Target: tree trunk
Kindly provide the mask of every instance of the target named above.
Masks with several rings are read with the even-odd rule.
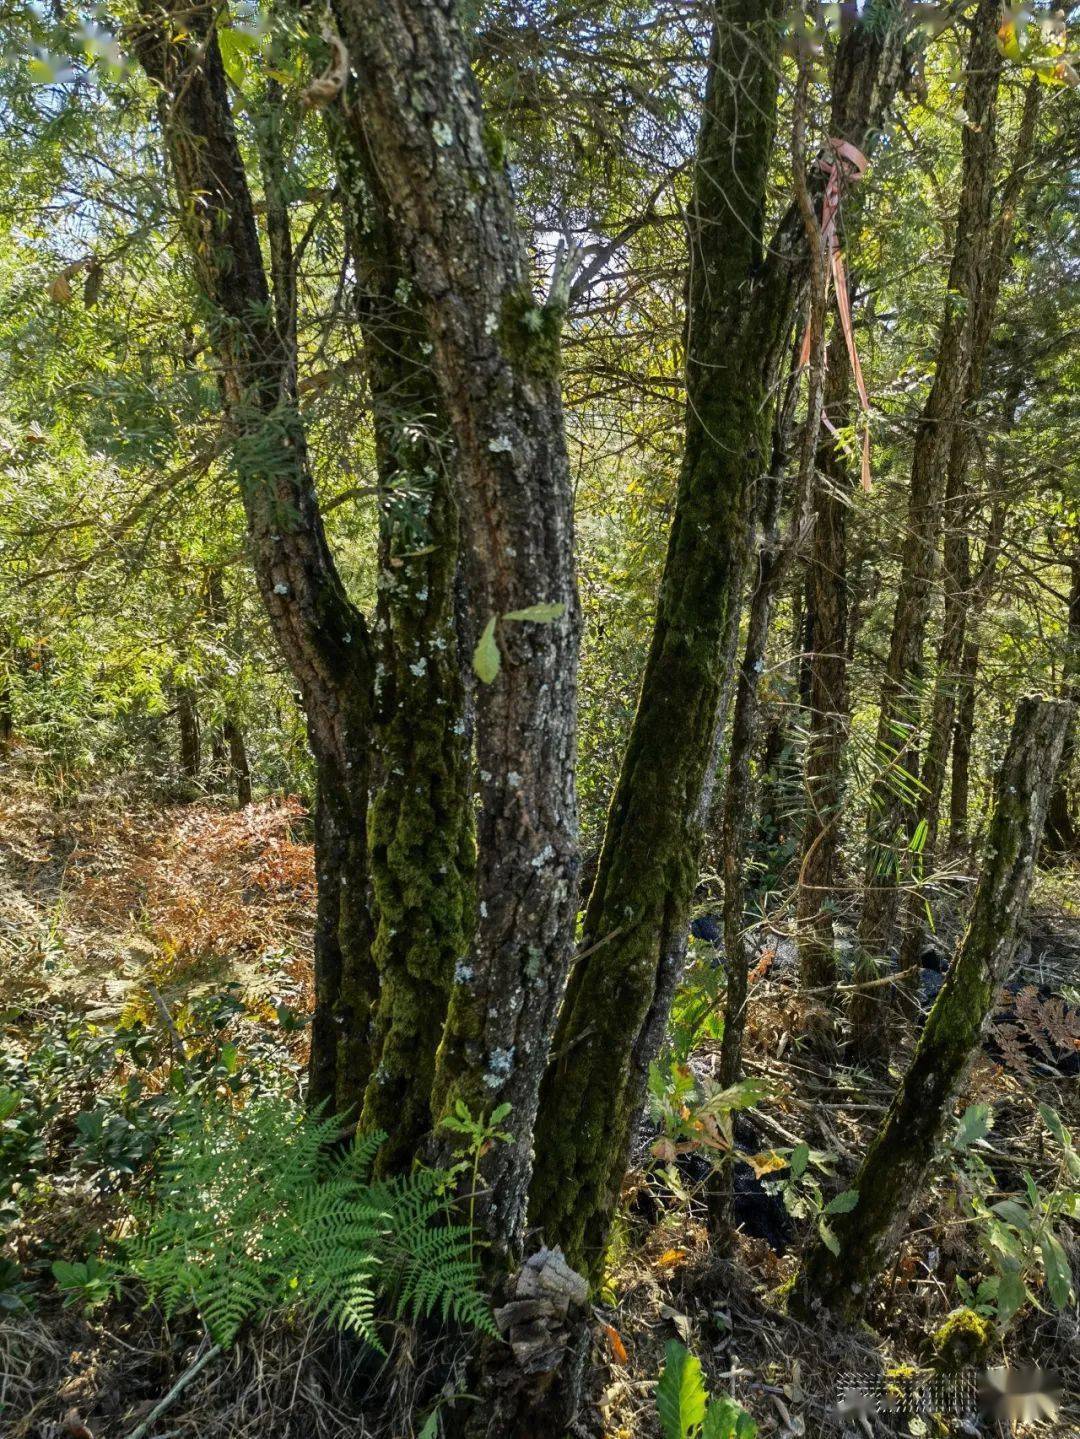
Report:
[[[179,772],[190,790],[198,780],[201,768],[201,731],[194,690],[188,683],[181,683],[176,690],[176,708],[179,736]]]
[[[1076,753],[1075,716],[1068,729],[1056,780],[1049,804],[1046,829],[1046,852],[1057,859],[1075,852],[1077,845],[1077,828],[1073,815],[1071,796],[1071,774]],[[1068,612],[1067,649],[1065,664],[1066,692],[1074,702],[1080,699],[1080,552],[1070,558],[1071,580]]]
[[[847,512],[851,502],[852,480],[847,453],[832,434],[826,432],[820,443],[813,498],[814,526],[806,583],[806,604],[813,637],[809,662],[809,735],[805,764],[806,809],[796,904],[797,932],[801,982],[805,988],[831,988],[836,982],[833,913],[839,871],[844,762],[850,714],[847,686],[848,642]],[[842,327],[837,323],[828,348],[824,408],[835,429],[846,428],[850,418],[851,363]]]
[[[344,195],[345,222],[356,270],[356,298],[372,404],[380,496],[379,579],[375,629],[378,772],[370,813],[370,863],[376,927],[374,953],[381,980],[373,1043],[374,1071],[366,1091],[360,1127],[388,1135],[376,1161],[379,1174],[408,1171],[432,1129],[431,1095],[454,969],[465,964],[475,925],[476,852],[464,687],[455,623],[459,536],[455,446],[429,357],[428,328],[412,288],[387,212],[374,194],[374,170],[362,130],[351,111],[340,105],[329,115],[331,142]]]
[[[792,204],[762,260],[762,206],[772,144],[778,71],[776,22],[782,7],[732,0],[721,6],[713,38],[689,223],[691,258],[687,313],[687,409],[685,450],[651,648],[608,822],[597,880],[586,911],[582,940],[588,953],[574,968],[545,1082],[531,1218],[577,1265],[599,1271],[648,1068],[662,1038],[682,962],[715,763],[718,718],[728,680],[725,661],[742,574],[750,489],[770,460],[771,402],[810,264],[800,209]],[[879,125],[899,78],[902,25],[896,20],[854,27],[838,50],[831,134],[860,144]],[[820,171],[810,186],[820,195]]]
[[[827,1310],[847,1321],[861,1313],[870,1286],[894,1252],[907,1214],[921,1191],[940,1134],[991,1013],[997,989],[1006,978],[1012,961],[1041,840],[1048,798],[1073,708],[1072,703],[1033,697],[1020,701],[1008,750],[997,779],[995,807],[970,923],[929,1017],[903,1081],[853,1183],[859,1199],[855,1209],[833,1220],[839,1255],[818,1240],[802,1267],[795,1302],[805,1315]]]
[[[241,724],[234,699],[227,692],[222,701],[223,713],[220,723],[215,728],[212,738],[214,749],[214,764],[219,780],[229,779],[235,787],[238,805],[242,808],[251,803],[252,793],[249,762]],[[221,571],[215,566],[207,571],[206,588],[207,618],[219,641],[224,642],[229,639],[229,615]]]
[[[821,225],[814,211],[805,182],[804,130],[807,80],[804,66],[797,83],[793,127],[793,172],[811,260],[809,275],[810,304],[809,315],[810,346],[806,416],[787,532],[782,536],[779,527],[791,418],[801,370],[793,369],[787,401],[777,420],[772,463],[761,503],[761,539],[757,554],[757,574],[750,601],[744,659],[739,671],[729,750],[722,844],[724,941],[727,975],[724,1028],[719,1081],[727,1088],[741,1077],[742,1042],[746,1019],[750,950],[745,933],[747,849],[756,799],[751,763],[760,725],[759,679],[764,668],[773,607],[801,540],[809,513],[824,392],[826,262]]]
[[[211,340],[236,438],[234,456],[256,577],[273,631],[301,692],[316,769],[316,869],[319,888],[315,946],[317,1008],[313,1023],[309,1101],[356,1113],[370,1069],[370,1018],[377,994],[367,902],[366,828],[372,663],[369,637],[362,617],[345,592],[326,543],[296,398],[296,354],[292,264],[287,218],[277,175],[267,177],[267,228],[275,281],[273,296],[266,278],[250,192],[228,102],[226,82],[211,11],[161,8],[147,0],[133,38],[136,57],[161,91],[159,110],[183,231],[207,308]]]
[[[1000,289],[1008,263],[1017,208],[1030,163],[1042,86],[1035,78],[1030,81],[1009,175],[1004,187],[985,268],[975,301],[969,366],[962,408],[950,440],[943,513],[944,605],[943,629],[937,660],[934,695],[922,769],[916,820],[926,826],[917,864],[923,875],[932,875],[937,853],[940,809],[968,624],[985,607],[997,562],[1005,519],[1005,506],[995,504],[977,586],[972,583],[969,534],[972,518],[968,476],[976,435],[976,409],[982,396],[985,362],[997,312]],[[918,886],[910,894],[899,967],[903,970],[916,965],[925,930],[925,900]]]
[[[965,646],[962,668],[958,682],[952,738],[949,848],[954,853],[961,852],[967,847],[971,749],[975,718],[975,681],[977,676],[980,650],[977,644],[968,642]]]
[[[480,799],[478,921],[472,953],[456,971],[433,1083],[432,1112],[436,1119],[460,1101],[476,1116],[509,1104],[512,1142],[492,1145],[483,1157],[477,1213],[491,1243],[492,1265],[521,1254],[539,1086],[571,957],[576,901],[575,699],[580,621],[574,574],[571,492],[558,378],[561,333],[571,269],[560,263],[546,304],[533,298],[507,174],[484,118],[464,39],[451,5],[431,0],[338,0],[338,19],[358,81],[351,98],[364,129],[375,175],[431,335],[433,369],[457,447],[469,597],[481,633],[481,679],[476,694],[476,744]],[[454,1142],[444,1131],[435,1157],[449,1158]]]
[[[860,922],[856,977],[863,982],[876,978],[894,940],[910,821],[914,771],[917,767],[919,716],[923,701],[924,642],[940,535],[946,461],[970,373],[976,309],[988,259],[994,178],[997,95],[1003,62],[996,40],[1000,14],[999,0],[981,0],[972,22],[972,38],[968,53],[965,110],[970,120],[963,131],[963,178],[957,216],[956,235],[933,381],[915,438],[909,503],[888,661],[882,691],[876,745],[878,773],[870,795],[865,898]],[[881,986],[855,991],[852,1002],[853,1037],[857,1050],[867,1057],[881,1052],[885,1041],[885,992]]]

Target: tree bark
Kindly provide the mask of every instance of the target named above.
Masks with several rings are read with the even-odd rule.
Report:
[[[806,808],[796,904],[797,934],[801,983],[807,988],[828,989],[836,984],[833,913],[839,875],[840,829],[845,754],[850,715],[847,687],[848,639],[847,513],[851,503],[852,481],[849,459],[834,435],[826,433],[820,443],[813,495],[814,526],[806,580],[806,608],[812,634],[809,663],[809,735],[805,764]],[[823,408],[837,430],[849,424],[852,369],[844,334],[837,323],[828,348]]]
[[[993,192],[998,87],[1003,64],[996,37],[1000,16],[999,0],[981,0],[972,22],[964,103],[969,118],[963,134],[963,178],[957,216],[956,235],[934,375],[915,438],[908,511],[886,673],[882,689],[876,744],[878,775],[872,787],[868,815],[866,883],[855,978],[864,982],[875,978],[894,941],[910,820],[912,779],[917,766],[919,720],[924,688],[924,644],[939,544],[946,461],[970,375],[975,319],[988,260]],[[866,1058],[882,1051],[885,1041],[886,993],[880,986],[855,991],[851,1008],[854,1044]]]
[[[833,1220],[839,1255],[818,1240],[804,1263],[796,1289],[795,1304],[806,1315],[825,1309],[849,1322],[862,1311],[870,1287],[894,1250],[911,1205],[918,1197],[953,1102],[988,1021],[998,987],[1006,978],[1012,961],[1042,836],[1047,803],[1073,708],[1071,702],[1032,697],[1019,702],[1010,744],[998,775],[995,808],[969,925],[918,1043],[906,1075],[853,1183],[859,1199],[855,1209]]]
[[[773,607],[800,543],[809,514],[824,393],[825,323],[827,258],[820,224],[806,186],[804,143],[807,76],[802,66],[796,90],[793,129],[793,163],[797,200],[807,237],[810,301],[809,313],[810,345],[806,414],[787,531],[781,535],[780,521],[790,424],[789,411],[797,394],[800,371],[797,367],[791,377],[788,399],[777,420],[773,459],[761,504],[761,538],[757,552],[756,576],[750,600],[744,658],[739,670],[729,749],[722,835],[724,945],[727,975],[723,1040],[720,1061],[720,1083],[727,1088],[742,1076],[742,1042],[746,1018],[750,949],[745,933],[746,889],[744,874],[756,796],[751,764],[760,726],[759,682],[765,663]]]
[[[378,770],[369,817],[371,878],[376,927],[373,952],[381,980],[373,1040],[374,1069],[364,1100],[360,1127],[388,1134],[375,1163],[380,1174],[408,1171],[432,1129],[431,1099],[436,1064],[455,968],[465,964],[475,925],[476,854],[465,694],[456,629],[459,516],[455,487],[458,455],[429,357],[428,328],[409,278],[386,208],[378,198],[374,168],[355,114],[342,104],[329,114],[329,132],[343,194],[346,230],[356,269],[356,298],[373,412],[379,491],[379,573],[375,633],[375,720],[378,742]]]
[[[955,853],[962,851],[967,847],[971,749],[975,719],[975,683],[978,671],[980,646],[970,642],[965,645],[962,667],[958,683],[952,739],[949,845],[950,850]]]
[[[179,772],[189,787],[194,786],[199,777],[201,768],[201,729],[194,691],[191,685],[185,682],[176,687],[176,708],[179,736]]]
[[[1077,845],[1077,827],[1073,815],[1071,792],[1071,774],[1076,753],[1076,726],[1074,717],[1068,728],[1056,779],[1049,805],[1046,829],[1046,850],[1049,856],[1059,859],[1075,852]],[[1066,693],[1075,703],[1080,697],[1080,553],[1074,553],[1070,558],[1071,581],[1068,610],[1067,647],[1065,665]]]
[[[358,81],[351,98],[433,343],[433,367],[457,447],[470,599],[478,626],[499,650],[499,673],[476,689],[476,743],[480,805],[477,839],[480,862],[477,935],[468,962],[457,967],[433,1083],[432,1111],[436,1119],[461,1100],[475,1116],[508,1103],[513,1141],[492,1145],[483,1158],[477,1213],[491,1243],[492,1264],[521,1254],[539,1085],[571,956],[576,900],[575,698],[580,620],[574,575],[571,493],[558,379],[560,336],[570,281],[569,267],[559,266],[546,304],[531,293],[506,170],[485,122],[464,38],[448,0],[338,0],[338,20]],[[539,603],[559,607],[546,622],[510,617]],[[448,1158],[453,1142],[444,1132],[435,1157]]]
[[[300,688],[316,770],[315,858],[318,889],[315,943],[316,1011],[313,1019],[309,1101],[356,1113],[370,1069],[370,1017],[377,995],[367,898],[366,824],[372,662],[370,640],[363,618],[346,593],[327,546],[296,399],[296,352],[288,221],[276,176],[267,188],[267,227],[275,279],[273,295],[264,269],[251,197],[234,126],[212,12],[180,3],[163,7],[146,0],[133,36],[135,54],[161,94],[159,110],[181,223],[206,308],[211,339],[235,436],[234,461],[246,514],[250,553],[272,629]]]
[[[637,710],[608,819],[600,866],[582,927],[586,954],[575,967],[557,1031],[554,1057],[545,1081],[531,1219],[579,1265],[598,1273],[649,1065],[659,1046],[682,963],[716,756],[717,724],[728,682],[727,663],[747,544],[748,496],[770,460],[771,402],[810,264],[802,215],[793,203],[762,258],[764,189],[774,130],[779,5],[730,0],[721,6],[713,37],[689,220],[690,270],[687,309],[687,405],[685,449],[656,619]],[[903,26],[892,10],[875,25],[857,24],[838,49],[831,134],[861,145],[879,124],[899,80]],[[820,195],[819,171],[809,185]]]

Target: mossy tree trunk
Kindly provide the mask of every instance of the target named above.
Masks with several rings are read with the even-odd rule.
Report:
[[[889,653],[881,696],[876,743],[878,774],[872,787],[868,812],[866,887],[860,923],[856,975],[861,982],[876,979],[894,941],[912,817],[912,782],[918,763],[919,720],[924,698],[924,647],[940,538],[947,458],[971,371],[976,313],[990,252],[998,89],[1003,63],[996,40],[1001,8],[997,0],[981,0],[971,23],[964,105],[969,121],[963,132],[963,174],[956,221],[956,233],[933,380],[915,436],[909,498]],[[855,991],[852,1002],[853,1035],[857,1051],[868,1057],[884,1049],[887,987],[875,986]]]
[[[347,596],[326,542],[298,406],[292,260],[287,217],[277,176],[267,176],[267,233],[275,283],[272,291],[263,263],[253,204],[228,100],[225,75],[210,11],[145,2],[133,38],[136,56],[160,92],[159,112],[183,231],[190,253],[231,422],[236,434],[234,461],[247,520],[249,551],[270,624],[300,690],[316,767],[315,857],[318,888],[315,941],[316,1011],[313,1020],[309,1099],[356,1113],[370,1069],[370,1018],[377,996],[367,898],[367,811],[372,661],[370,639],[362,616]]]
[[[465,965],[475,923],[475,839],[464,688],[455,619],[460,520],[455,492],[457,453],[431,363],[428,329],[397,244],[361,128],[347,106],[337,105],[329,115],[329,131],[344,197],[345,220],[356,272],[356,294],[373,414],[379,486],[379,571],[375,634],[375,712],[378,758],[369,818],[370,862],[380,996],[373,1037],[373,1072],[365,1097],[360,1127],[388,1133],[376,1162],[380,1173],[408,1170],[432,1130],[431,1102],[435,1065],[455,969]]]
[[[521,1252],[539,1086],[571,957],[577,897],[577,813],[574,780],[575,704],[580,621],[574,574],[571,492],[558,375],[561,328],[570,284],[570,267],[559,265],[546,303],[533,299],[504,159],[484,117],[464,38],[452,6],[427,0],[339,0],[336,17],[358,81],[348,94],[363,126],[373,165],[433,345],[432,366],[456,446],[469,602],[492,667],[476,691],[476,758],[478,778],[478,921],[472,951],[455,975],[431,1093],[434,1118],[461,1099],[476,1116],[508,1103],[512,1142],[493,1145],[483,1157],[478,1211],[494,1265]],[[554,606],[539,620],[507,618],[538,605]],[[436,1156],[447,1158],[453,1143],[447,1135]]]
[[[858,1195],[857,1207],[833,1220],[839,1255],[818,1240],[804,1262],[795,1293],[795,1306],[806,1315],[826,1310],[848,1322],[862,1311],[870,1287],[894,1251],[909,1210],[920,1193],[940,1135],[951,1115],[952,1105],[991,1014],[996,991],[1008,975],[1043,834],[1047,804],[1073,708],[1071,702],[1028,697],[1018,707],[1008,750],[997,777],[994,808],[969,924],[915,1050],[910,1066],[852,1184]]]
[[[642,1098],[648,1067],[660,1043],[682,963],[716,756],[717,724],[728,679],[728,656],[746,551],[749,496],[769,465],[772,398],[808,273],[809,253],[799,207],[791,205],[763,257],[764,188],[773,143],[781,5],[734,0],[717,7],[689,221],[690,269],[687,311],[687,405],[685,449],[654,629],[637,709],[608,818],[598,875],[585,914],[582,943],[588,952],[574,968],[543,1093],[531,1220],[579,1266],[598,1273],[624,1173],[632,1125]],[[902,24],[894,6],[874,7],[874,23],[856,25],[838,48],[831,134],[860,144],[879,123],[899,80]]]
[[[786,403],[779,409],[775,426],[772,463],[759,502],[760,535],[753,572],[743,660],[739,670],[729,746],[722,829],[723,915],[727,983],[719,1082],[731,1087],[741,1076],[751,948],[746,933],[747,912],[745,871],[750,837],[758,796],[751,765],[760,730],[760,676],[764,669],[773,608],[804,535],[813,487],[824,392],[827,255],[820,224],[806,186],[804,145],[807,79],[803,66],[796,89],[793,124],[793,173],[811,261],[809,269],[809,354],[806,411],[798,461],[792,487],[788,525],[782,534],[780,523],[794,409],[802,369],[796,363],[790,376]]]

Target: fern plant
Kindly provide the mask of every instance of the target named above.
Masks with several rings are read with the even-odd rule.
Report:
[[[372,1133],[346,1150],[335,1143],[343,1130],[338,1118],[311,1117],[281,1096],[261,1095],[238,1111],[196,1100],[184,1111],[162,1157],[151,1203],[138,1214],[137,1232],[128,1249],[130,1268],[169,1314],[194,1305],[217,1344],[229,1346],[244,1323],[277,1309],[300,1307],[319,1313],[380,1349],[375,1327],[376,1299],[388,1297],[398,1313],[416,1318],[433,1314],[492,1333],[493,1325],[471,1254],[469,1228],[450,1223],[441,1174],[427,1170],[403,1179],[375,1183],[369,1178],[372,1160],[384,1136]]]

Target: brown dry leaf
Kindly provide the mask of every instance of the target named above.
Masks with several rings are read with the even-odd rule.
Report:
[[[62,304],[69,302],[72,298],[72,288],[66,274],[62,273],[53,278],[48,291],[50,299],[55,303]]]
[[[666,1251],[656,1260],[656,1267],[661,1268],[672,1268],[683,1262],[687,1256],[687,1251],[683,1249],[674,1248]]]
[[[66,1413],[62,1421],[64,1432],[73,1439],[94,1439],[92,1432],[83,1421],[77,1409],[71,1408]]]
[[[690,1318],[685,1314],[666,1304],[661,1304],[659,1311],[662,1317],[671,1321],[675,1328],[681,1340],[690,1348],[692,1340]]]

